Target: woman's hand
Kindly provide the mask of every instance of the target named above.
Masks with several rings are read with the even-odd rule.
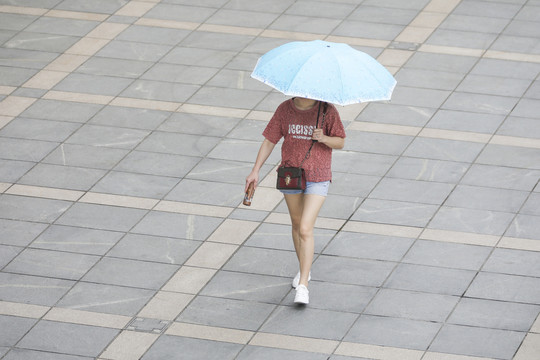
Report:
[[[245,190],[243,191],[247,191],[248,188],[250,183],[254,182],[254,187],[256,188],[258,184],[259,176],[258,171],[253,170],[248,176],[246,179]]]
[[[313,132],[312,136],[312,140],[315,140],[319,142],[324,143],[324,140],[322,140],[326,137],[323,133],[323,130],[321,129],[315,129]]]
[[[342,149],[344,146],[345,141],[343,138],[337,137],[333,137],[324,135],[322,129],[315,129],[312,136],[312,140],[315,140],[333,149]]]

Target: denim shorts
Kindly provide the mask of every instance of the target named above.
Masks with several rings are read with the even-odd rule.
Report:
[[[323,181],[321,182],[307,182],[306,185],[306,189],[304,190],[279,190],[284,194],[299,194],[303,193],[308,195],[311,194],[316,195],[327,196],[330,183],[330,181]]]

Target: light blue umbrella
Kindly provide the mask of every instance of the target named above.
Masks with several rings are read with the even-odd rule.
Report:
[[[254,78],[268,85],[289,96],[296,96],[343,105],[370,101],[385,100],[390,100],[396,81],[392,75],[376,60],[367,54],[354,49],[346,44],[317,40],[304,42],[300,41],[287,43],[272,50],[260,57],[251,75]]]

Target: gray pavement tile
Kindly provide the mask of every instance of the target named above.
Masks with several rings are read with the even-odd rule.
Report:
[[[277,17],[277,15],[269,12],[259,12],[238,10],[220,9],[215,12],[212,16],[207,19],[206,23],[230,26],[237,26],[241,23],[243,27],[260,28],[267,28]]]
[[[29,185],[49,187],[76,190],[88,190],[105,175],[105,171],[101,170],[68,166],[42,164],[38,164],[22,177],[19,181],[19,183]]]
[[[444,46],[459,47],[479,49],[488,49],[492,43],[496,40],[498,34],[488,33],[483,33],[466,31],[448,30],[439,28],[433,33],[427,41],[427,44]]]
[[[75,122],[84,123],[94,116],[103,106],[95,104],[85,104],[81,103],[52,100],[39,99],[24,111],[20,116],[25,117],[49,120]]]
[[[527,91],[524,96],[528,98],[540,99],[540,80],[535,80],[537,81],[534,81]]]
[[[153,132],[141,142],[137,149],[138,150],[165,153],[190,156],[205,156],[219,143],[220,139],[216,137],[204,136],[199,136],[187,134],[163,132]]]
[[[4,346],[9,347],[14,346],[33,326],[37,321],[36,319],[26,318],[11,316],[0,315],[0,346]]]
[[[517,237],[532,239],[538,239],[540,234],[540,227],[539,216],[518,214],[505,234],[506,236]]]
[[[232,257],[222,269],[226,270],[254,274],[278,276],[289,278],[293,278],[296,274],[298,270],[298,261],[295,252],[269,249],[246,247],[241,247]]]
[[[85,311],[128,316],[135,316],[148,302],[155,294],[155,290],[140,289],[129,287],[83,282],[79,281],[56,305],[59,307]]]
[[[298,351],[264,347],[254,346],[248,345],[241,351],[236,359],[241,360],[255,359],[262,360],[272,360],[276,359],[287,360],[329,360],[328,356],[325,354],[320,354],[308,352],[302,352]]]
[[[501,359],[511,359],[517,350],[525,335],[525,333],[492,329],[477,328],[471,327],[452,325],[445,325],[435,339],[429,349],[430,351],[472,356],[485,357]]]
[[[9,66],[25,68],[36,69],[41,69],[49,64],[53,60],[59,55],[57,53],[17,49],[12,49],[0,48],[0,66]]]
[[[55,353],[49,352],[37,351],[24,349],[12,348],[9,352],[4,359],[7,360],[88,360],[92,357],[86,357],[62,354]]]
[[[498,115],[508,115],[514,108],[519,99],[512,97],[508,97],[480,94],[473,94],[461,92],[453,92],[448,98],[442,107],[442,109],[493,114]]]
[[[367,222],[410,226],[417,227],[425,227],[437,210],[439,206],[433,205],[407,202],[372,199],[366,199],[362,204],[355,212],[351,220]]]
[[[129,60],[108,58],[104,57],[98,57],[94,56],[89,59],[82,65],[75,70],[79,73],[91,75],[110,76],[129,78],[137,78],[144,74],[153,64],[152,62],[146,61]]]
[[[12,95],[17,96],[35,98],[37,99],[40,98],[46,94],[48,90],[41,89],[23,88],[19,88],[13,92]]]
[[[496,40],[491,47],[492,50],[526,53],[536,54],[540,53],[536,48],[538,45],[538,39],[529,37],[507,36],[502,35]]]
[[[17,33],[17,31],[7,30],[3,30],[1,27],[0,30],[0,45],[2,45],[13,36]]]
[[[222,139],[208,155],[208,158],[227,160],[235,160],[247,162],[252,161],[260,146],[260,141],[252,141],[233,139]],[[270,161],[277,159],[278,150],[276,152]]]
[[[397,73],[395,77],[398,82],[401,86],[409,87],[426,88],[444,90],[453,90],[460,84],[463,79],[463,75],[458,73],[445,72],[429,70],[425,70],[412,68],[404,68]]]
[[[527,200],[524,205],[523,208],[520,209],[520,213],[524,214],[540,216],[540,194],[532,193]]]
[[[44,159],[43,159],[42,163],[47,163],[65,166],[82,167],[101,169],[111,169],[130,151],[126,150],[98,146],[71,144],[61,144]]]
[[[427,159],[472,163],[485,146],[484,144],[462,141],[442,139],[422,138],[415,138],[414,140],[404,153],[405,156]]]
[[[279,304],[281,301],[291,289],[291,279],[271,276],[243,273],[227,271],[219,271],[200,293],[202,295],[214,297],[224,298],[275,304]]]
[[[40,350],[60,353],[96,357],[102,352],[112,339],[116,337],[120,330],[99,327],[95,327],[75,324],[63,323],[47,321],[41,321],[18,343],[18,347],[35,350]]]
[[[304,32],[316,34],[326,34],[330,33],[341,23],[341,19],[329,18],[317,18],[305,16],[283,14],[269,26],[270,29],[283,31]],[[359,22],[353,23],[348,21],[348,26],[355,26],[351,24],[355,24],[357,27],[357,32],[360,27]],[[336,31],[336,35],[343,35],[344,29],[342,32]],[[386,29],[385,25],[381,25],[380,28]],[[380,29],[379,32],[383,32]]]
[[[340,231],[325,249],[323,254],[328,255],[366,259],[392,261],[400,261],[413,243],[415,239],[402,238],[380,235],[346,232]]]
[[[392,177],[413,180],[431,181],[445,183],[458,183],[469,167],[469,164],[457,162],[415,158],[401,157],[387,174],[388,177]]]
[[[371,133],[349,130],[347,133],[347,137],[344,149],[350,151],[379,154],[390,155],[399,155],[403,152],[413,139],[412,137],[399,135],[375,133]]]
[[[457,91],[472,93],[514,97],[521,97],[531,84],[531,80],[508,78],[510,77],[499,77],[480,75],[470,74],[464,78],[457,88]]]
[[[275,305],[259,303],[257,302],[229,299],[218,297],[197,296],[177,319],[178,321],[203,325],[254,331],[258,329],[275,308]]]
[[[213,217],[190,215],[152,211],[145,216],[132,230],[133,233],[179,238],[190,240],[206,240],[209,235],[219,226],[223,219]]]
[[[84,281],[123,286],[142,288],[156,290],[161,288],[165,283],[179,268],[179,266],[159,263],[154,263],[142,261],[112,258],[106,257],[99,261],[82,279]]]
[[[105,107],[91,119],[88,123],[92,124],[109,126],[124,127],[134,129],[154,130],[166,120],[170,116],[170,112],[145,109],[130,108],[114,106]]]
[[[162,45],[176,45],[187,36],[190,32],[187,30],[164,28],[145,26],[133,25],[129,27],[116,37],[117,40],[138,42]]]
[[[63,53],[79,40],[79,37],[75,36],[44,34],[33,32],[20,32],[2,45],[7,48],[25,49],[26,50],[42,51]]]
[[[24,118],[19,117],[11,121],[4,127],[0,131],[0,136],[27,139],[62,142],[78,129],[82,125],[75,123],[61,122],[55,121]]]
[[[309,282],[310,300],[309,307],[317,309],[359,314],[363,312],[366,307],[373,298],[377,292],[378,288],[345,284],[339,284],[328,282],[321,282],[313,280]],[[290,291],[287,297],[282,301],[282,305],[289,305],[293,303],[295,295],[295,291]],[[290,281],[288,281],[289,288],[290,290]]]
[[[511,115],[519,117],[525,117],[537,119],[540,119],[540,115],[539,115],[537,110],[540,105],[540,100],[534,99],[521,99],[512,111]]]
[[[0,29],[12,30],[17,31],[21,31],[38,18],[38,16],[20,14],[16,14],[2,13],[0,16]]]
[[[0,243],[5,245],[26,246],[32,242],[42,231],[46,229],[48,225],[44,224],[29,222],[10,220],[4,219],[0,219]]]
[[[517,213],[530,193],[523,191],[491,188],[465,185],[458,185],[446,200],[445,205],[449,206],[467,208]]]
[[[103,57],[120,59],[142,61],[149,61],[154,62],[158,60],[171,50],[171,45],[162,45],[114,40],[113,40],[96,53],[96,56]]]
[[[266,92],[268,89],[267,85],[250,77],[251,69],[245,71],[243,70],[239,70],[223,69],[217,73],[206,85],[216,87],[224,87],[234,89],[244,89],[264,91]]]
[[[0,159],[0,181],[8,183],[14,183],[29,170],[35,165],[35,163],[26,161],[8,160]]]
[[[383,178],[375,188],[369,195],[369,198],[377,199],[401,201],[418,203],[438,205],[442,204],[455,186],[453,184],[439,183],[415,180],[388,178]]]
[[[367,122],[385,123],[410,126],[424,126],[435,113],[435,109],[398,105],[387,103],[370,103],[355,120]]]
[[[111,171],[92,187],[92,191],[97,192],[133,196],[137,196],[158,199],[163,198],[178,182],[177,178],[159,176],[142,174],[138,174],[115,171]]]
[[[334,172],[346,172],[356,174],[377,175],[382,176],[390,169],[396,160],[396,156],[380,154],[365,153],[352,151],[333,151],[332,168]],[[347,141],[345,146],[348,146]]]
[[[318,18],[328,18],[343,19],[353,15],[351,12],[356,8],[355,4],[337,3],[323,3],[323,2],[316,4],[305,1],[297,1],[288,8],[285,12],[287,14],[296,15],[300,15]]]
[[[8,138],[0,137],[0,155],[3,159],[27,161],[39,162],[40,161],[55,148],[58,146],[58,143],[35,140]]]
[[[243,345],[237,344],[204,340],[181,337],[162,335],[157,340],[140,360],[155,360],[167,358],[174,354],[182,354],[182,358],[188,360],[195,360],[199,359],[212,360],[233,360],[243,347]]]
[[[0,278],[2,286],[2,291],[0,294],[0,300],[4,301],[47,306],[54,306],[72,287],[75,283],[74,281],[34,276],[15,274],[0,272]]]
[[[253,36],[222,33],[214,33],[199,31],[193,32],[180,43],[181,46],[214,50],[238,52],[242,51],[254,38]]]
[[[341,4],[339,8],[346,12],[344,17],[351,20],[360,21],[402,25],[406,26],[418,15],[418,11],[414,9],[400,9],[396,8],[389,11],[385,6],[375,6],[363,5],[354,9],[354,4]],[[349,11],[354,10],[352,13]]]
[[[179,178],[184,177],[200,160],[200,158],[179,155],[160,153],[155,153],[139,151],[133,151],[126,156],[114,169],[120,171],[130,172],[160,176],[165,176]]]
[[[444,322],[460,299],[459,297],[446,295],[422,293],[408,291],[389,289],[381,289],[365,310],[363,314],[403,318],[415,320],[420,320],[436,322]]]
[[[404,66],[406,68],[413,68],[449,72],[453,72],[461,74],[466,74],[474,67],[478,60],[477,58],[469,56],[462,56],[442,54],[432,53],[415,52]]]
[[[12,261],[23,249],[24,248],[14,246],[0,245],[0,269],[2,268]]]
[[[342,339],[356,319],[358,314],[347,313],[317,309],[313,309],[309,307],[285,306],[279,306],[272,314],[260,329],[263,332],[306,337],[311,337],[321,339],[339,340]]]
[[[454,207],[442,206],[433,218],[427,228],[475,233],[494,235],[501,235],[505,232],[512,220],[515,214],[511,213],[499,212],[488,210],[484,210],[460,208]]]
[[[37,249],[25,249],[7,266],[2,271],[22,274],[42,276],[71,280],[78,280],[87,273],[90,268],[100,259],[98,256],[79,254]]]
[[[385,280],[395,267],[395,263],[384,261],[367,260],[350,258],[321,255],[315,261],[312,269],[313,275],[313,279],[341,284],[346,284],[370,286],[381,286]]]
[[[380,180],[381,178],[377,176],[363,175],[339,172],[333,171],[332,178],[333,180],[332,185],[329,190],[329,193],[333,194],[354,196],[361,197],[366,197],[373,189]]]
[[[144,235],[128,234],[108,252],[107,256],[139,260],[182,265],[200,245],[201,243],[197,241],[160,237]]]
[[[190,103],[203,105],[227,107],[231,107],[245,109],[250,109],[254,107],[263,100],[267,93],[263,91],[259,91],[244,89],[233,89],[218,87],[205,86],[196,92],[189,100]]]
[[[227,134],[227,138],[230,138],[246,140],[258,140],[263,138],[262,134],[267,124],[266,122],[255,120],[244,119],[237,123],[237,125]],[[204,123],[203,122],[199,126],[203,127]],[[209,131],[213,130],[211,125]],[[193,123],[198,124],[197,121]]]
[[[390,346],[409,349],[422,350],[426,350],[440,329],[442,324],[434,322],[429,322],[389,317],[362,315],[353,326],[345,338],[344,341],[383,346]]]
[[[237,184],[241,184],[241,188],[243,188],[245,181],[245,174],[250,172],[252,168],[252,163],[224,160],[203,158],[190,172],[185,178],[210,181]],[[259,174],[262,180],[276,166],[268,163],[262,167]]]
[[[495,59],[480,59],[471,71],[471,74],[506,77],[508,74],[512,74],[512,78],[517,79],[527,79],[534,80],[540,70],[540,64],[527,62],[523,62]]]
[[[540,149],[495,145],[488,144],[483,150],[476,161],[476,163],[488,165],[496,165],[500,167],[504,166],[509,167],[536,170],[540,170]]]
[[[244,244],[246,246],[293,251],[294,251],[290,225],[262,223],[253,233]],[[336,235],[336,231],[332,230],[315,228],[314,231],[315,253],[320,253],[327,245],[330,240]]]
[[[466,293],[467,297],[505,301],[526,303],[540,305],[540,279],[538,278],[513,275],[489,273],[490,272],[480,272]]]
[[[398,84],[393,92],[392,101],[395,104],[402,105],[406,105],[423,108],[439,108],[446,100],[450,94],[450,91],[446,90],[435,90],[412,87],[401,86]]]
[[[349,196],[330,194],[326,199],[324,204],[318,216],[325,217],[341,219],[348,219],[356,211],[358,207],[361,203],[363,199],[359,197]],[[275,209],[283,212],[287,212],[287,210],[285,202],[282,202],[279,208]]]
[[[7,86],[20,86],[23,84],[36,74],[37,70],[33,69],[16,68],[4,66],[5,67],[0,67],[0,85]]]
[[[468,270],[479,270],[492,251],[490,247],[472,245],[448,243],[433,241],[417,240],[403,260],[403,262],[421,265],[443,267],[448,268]]]
[[[488,4],[482,1],[476,1],[472,0],[459,4],[454,10],[454,14],[474,15],[482,17],[495,18],[503,18],[510,19],[514,17],[522,7],[518,4],[500,3],[496,2]]]
[[[166,132],[175,132],[187,134],[213,136],[225,136],[239,124],[240,119],[231,118],[216,116],[182,113],[174,113],[166,121],[162,123],[158,130]],[[263,129],[257,134],[257,136],[261,134]],[[251,140],[254,138],[250,137],[248,138]],[[242,134],[243,132],[238,131]]]
[[[399,264],[385,283],[384,287],[393,289],[415,291],[445,295],[451,295],[462,296],[465,292],[476,275],[475,271],[435,267],[409,264]]]
[[[101,205],[94,204],[76,203],[61,217],[57,220],[56,224],[76,226],[103,230],[122,231],[128,231],[138,222],[139,222],[147,212],[144,210]]]
[[[105,255],[120,239],[125,233],[108,231],[85,228],[55,225],[51,225],[31,243],[31,247],[34,248],[61,251],[72,253],[77,253],[97,255]]]
[[[7,219],[29,221],[36,222],[51,223],[54,221],[68,209],[73,203],[65,201],[9,195],[5,195],[0,195],[0,216]]]
[[[439,110],[431,119],[426,126],[430,128],[463,131],[467,131],[492,134],[496,132],[505,119],[504,115],[489,114],[459,111],[449,110]]]
[[[462,184],[478,186],[484,186],[496,188],[520,190],[525,191],[531,191],[534,187],[540,177],[540,171],[487,165],[473,164],[461,181]]]
[[[81,20],[50,17],[40,17],[25,28],[25,31],[36,32],[48,34],[79,36],[84,36],[96,27],[100,23],[96,21]]]
[[[497,248],[493,252],[482,269],[484,271],[499,273],[536,277],[540,277],[540,253],[531,251],[527,251],[508,249],[501,249]]]
[[[205,22],[216,10],[210,7],[194,6],[189,6],[178,4],[159,3],[143,16],[148,18],[179,21],[200,22]]]
[[[424,8],[429,1],[427,0],[412,0],[406,3],[398,0],[366,0],[363,5],[379,6],[394,9],[413,9],[420,10]]]
[[[540,130],[538,126],[539,119],[522,118],[516,117],[509,117],[502,125],[497,132],[498,135],[515,136],[517,137],[540,138]]]
[[[176,46],[159,61],[163,63],[197,66],[220,68],[226,65],[238,53],[234,51],[222,51],[211,49],[202,49],[187,47],[180,47]]]
[[[181,103],[186,101],[200,88],[197,85],[173,83],[171,82],[144,80],[137,80],[121,93],[121,95],[126,97],[164,101],[175,102]]]
[[[56,85],[53,89],[56,90],[70,92],[79,92],[100,95],[118,95],[132,83],[132,79],[116,77],[84,74],[72,73]]]
[[[267,1],[263,0],[237,0],[239,1],[229,2],[223,7],[227,8],[240,10],[261,11],[272,13],[281,13],[287,10],[287,9],[296,2],[293,0],[284,0],[277,2],[268,3]]]
[[[482,14],[481,16],[472,16],[468,13],[462,14],[450,14],[439,27],[442,29],[466,31],[485,33],[501,33],[510,22],[510,19],[506,19],[497,17],[487,17]]]
[[[149,80],[171,82],[175,82],[185,84],[202,85],[208,82],[216,73],[217,69],[209,67],[195,66],[161,63],[157,63],[141,76],[141,79],[145,80]]]
[[[89,145],[103,147],[108,147],[126,149],[131,149],[138,145],[141,141],[147,137],[150,131],[136,129],[132,129],[95,125],[84,125],[65,142],[69,144]]]
[[[89,3],[85,1],[81,0],[64,0],[55,7],[57,9],[71,11],[89,12],[96,13],[112,14],[128,3],[128,0],[117,0],[112,2],[105,0],[95,0]]]
[[[459,303],[448,320],[448,323],[459,325],[518,331],[528,331],[540,311],[540,307],[526,304],[476,299],[463,298]]]
[[[327,29],[324,33],[330,32],[332,35],[341,36],[348,36],[384,40],[393,40],[405,27],[401,25],[377,23],[345,20],[346,21],[338,22],[333,26],[340,24],[335,28]],[[316,26],[316,20],[312,26]],[[311,28],[309,32],[314,32]],[[306,31],[306,29],[302,29],[301,31]],[[291,30],[290,28],[285,30]],[[298,29],[294,31],[299,31]]]
[[[262,221],[268,216],[269,212],[260,210],[259,210],[236,208],[229,216],[230,219],[234,219],[252,221]]]

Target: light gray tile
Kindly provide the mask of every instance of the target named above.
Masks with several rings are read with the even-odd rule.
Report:
[[[79,73],[92,75],[111,76],[129,78],[137,78],[142,75],[151,67],[153,63],[148,61],[144,61],[108,58],[94,56],[89,59],[75,71]]]
[[[138,42],[165,45],[176,45],[189,34],[188,30],[175,29],[146,26],[133,25],[129,27],[116,37],[117,40]]]
[[[3,286],[0,298],[3,301],[40,305],[47,306],[53,306],[71,289],[75,282],[71,281],[44,277],[40,276],[32,276],[0,272],[0,279]]]
[[[29,349],[55,352],[86,356],[97,357],[119,332],[119,330],[100,327],[94,327],[82,325],[65,323],[46,321],[40,321],[21,341],[18,346]]]
[[[78,203],[73,205],[56,223],[62,225],[67,225],[84,227],[104,230],[121,231],[128,231],[146,214],[146,210],[91,204]]]
[[[259,303],[255,302],[229,299],[219,297],[213,297],[197,296],[182,313],[178,318],[178,321],[197,324],[220,327],[253,331],[258,329],[275,308],[275,305]]]
[[[115,0],[111,1],[105,0],[95,0],[89,3],[83,0],[63,0],[56,8],[61,10],[74,11],[89,12],[98,13],[113,14],[128,2],[127,0]]]
[[[223,117],[205,115],[182,113],[174,113],[157,130],[167,132],[175,132],[187,134],[214,136],[225,136],[237,125],[240,120],[239,119]],[[253,138],[249,136],[248,139],[252,140]],[[262,133],[262,127],[259,132]]]
[[[101,170],[68,166],[43,164],[38,164],[18,181],[22,184],[38,186],[76,190],[88,190],[105,175],[105,171]]]
[[[511,359],[517,350],[525,335],[525,333],[492,329],[478,328],[453,325],[445,325],[435,339],[433,343],[430,347],[431,351],[471,356],[486,357],[504,359]]]
[[[465,131],[494,134],[501,124],[505,119],[504,115],[458,111],[450,110],[439,110],[433,117],[426,126],[429,128],[444,129],[448,130]]]
[[[459,297],[455,296],[421,293],[400,290],[386,289],[382,288],[364,312],[365,314],[420,320],[438,322],[443,322],[451,312],[459,300]]]
[[[157,199],[162,199],[178,182],[178,178],[141,174],[128,173],[126,172],[112,171],[106,175],[96,184],[92,188],[93,192],[116,194],[122,195],[143,197]]]
[[[237,358],[239,360],[246,360],[250,359],[267,360],[279,359],[284,360],[328,360],[327,354],[320,354],[309,352],[303,352],[291,350],[287,350],[275,348],[262,347],[254,346],[246,346],[240,353]]]
[[[415,203],[373,199],[366,199],[353,215],[351,219],[352,220],[388,224],[411,226],[418,227],[423,227],[427,224],[438,209],[438,205],[434,205]]]
[[[164,335],[160,337],[144,355],[140,360],[157,360],[169,357],[172,354],[181,354],[187,360],[205,359],[206,360],[233,360],[243,347],[243,345],[230,343],[212,341]]]
[[[178,155],[195,156],[205,156],[219,142],[219,138],[207,136],[200,136],[185,134],[162,132],[154,132],[145,138],[137,148],[137,150],[157,152],[166,153],[170,153]]]
[[[531,251],[527,251],[508,249],[498,249],[500,248],[494,250],[483,268],[484,271],[494,272],[499,273],[519,275],[535,277],[540,277],[540,253]]]
[[[458,183],[461,178],[468,168],[470,164],[457,162],[415,158],[401,157],[387,174],[388,177],[393,177],[413,180],[432,181],[446,183]]]
[[[116,40],[113,40],[103,47],[95,56],[120,59],[142,61],[157,61],[172,49],[170,45],[147,44],[136,42],[132,42]]]
[[[80,124],[54,121],[23,118],[20,117],[13,120],[0,130],[0,136],[27,139],[62,142],[80,127]]]
[[[184,84],[160,81],[142,80],[136,80],[120,94],[125,97],[134,98],[153,100],[182,103],[191,98],[194,93],[200,88],[198,85]]]
[[[450,184],[430,182],[413,180],[401,179],[384,178],[370,194],[368,198],[401,201],[418,203],[438,205],[442,204],[453,189],[454,185]]]
[[[93,125],[85,125],[72,135],[66,142],[72,144],[89,145],[103,147],[108,147],[126,149],[131,149],[138,145],[150,132],[149,131],[133,129],[103,126]]]
[[[490,254],[492,249],[488,247],[471,245],[447,243],[432,241],[418,240],[409,251],[403,260],[404,262],[409,263],[431,266],[469,270],[479,270],[487,258]]]
[[[217,72],[216,68],[197,66],[180,65],[161,63],[157,63],[141,77],[141,79],[148,80],[171,82],[176,82],[185,84],[200,85],[205,85]]]
[[[50,34],[60,35],[83,36],[85,35],[95,28],[99,23],[96,21],[81,20],[61,18],[51,17],[40,17],[25,28],[25,31],[36,32]]]
[[[513,275],[489,273],[487,272],[480,272],[475,279],[465,295],[468,297],[505,301],[525,303],[540,305],[540,279],[538,278]]]
[[[129,151],[127,150],[88,145],[66,144],[62,144],[49,154],[41,163],[46,163],[67,166],[86,168],[106,169],[110,169],[116,165]]]
[[[15,346],[18,341],[28,332],[37,321],[36,319],[26,318],[11,316],[0,315],[0,346],[4,346],[9,347]]]
[[[83,123],[87,121],[99,111],[104,106],[95,104],[86,104],[74,102],[70,102],[55,100],[49,100],[39,99],[24,111],[21,116],[25,117],[50,120],[76,122]]]
[[[295,253],[291,251],[287,251],[246,247],[241,247],[224,266],[224,270],[234,271],[254,274],[278,276],[289,278],[293,278],[296,274],[298,270],[298,261]]]
[[[0,159],[0,181],[8,183],[14,183],[29,170],[35,165],[35,163],[23,161],[9,160]]]
[[[497,211],[515,213],[520,209],[530,193],[522,191],[503,189],[499,189],[483,187],[463,185],[458,185],[453,191],[444,204],[449,206],[476,209]]]
[[[159,176],[163,176],[179,178],[184,177],[201,159],[197,157],[195,157],[171,154],[137,151],[133,151],[126,156],[115,168],[115,170],[136,173]]]
[[[410,126],[424,126],[436,111],[430,108],[426,108],[392,104],[394,103],[374,103],[369,104],[356,119],[357,120],[366,122],[385,123]]]
[[[32,242],[42,231],[46,229],[48,225],[38,223],[0,219],[0,243],[5,245],[26,246]]]
[[[390,346],[408,349],[423,350],[427,349],[442,325],[437,323],[398,318],[362,315],[357,321],[345,338],[345,341],[364,344],[368,344],[382,346]]]
[[[18,247],[14,246],[0,245],[0,269],[7,265],[9,263],[22,251],[23,251],[23,248]]]
[[[395,263],[383,261],[366,260],[322,255],[316,259],[312,268],[313,279],[318,280],[336,283],[370,286],[381,286],[384,281],[395,267]]]
[[[460,183],[477,186],[484,186],[496,188],[520,190],[525,191],[531,191],[534,187],[540,177],[540,171],[506,167],[474,164],[463,178]]]
[[[55,34],[44,34],[36,32],[41,30],[34,29],[35,32],[21,32],[14,36],[10,40],[3,44],[4,47],[9,48],[13,48],[37,51],[43,51],[63,53],[79,40],[79,38],[75,36],[70,36]]]
[[[8,160],[14,160],[38,162],[42,160],[49,153],[58,146],[59,143],[34,140],[7,138],[0,138],[0,153],[2,154],[2,158]]]
[[[9,195],[0,195],[0,217],[15,220],[20,220],[36,222],[51,223],[64,213],[72,204],[72,202],[48,199]]]

